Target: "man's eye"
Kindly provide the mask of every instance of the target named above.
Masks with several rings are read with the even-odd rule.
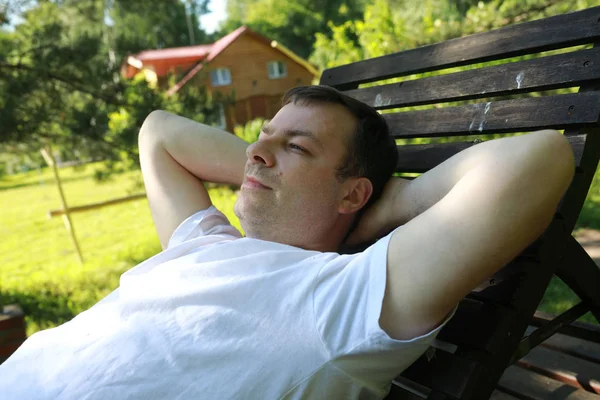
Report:
[[[293,143],[290,143],[289,146],[292,149],[297,150],[303,152],[307,152],[307,150],[302,147],[297,145]]]

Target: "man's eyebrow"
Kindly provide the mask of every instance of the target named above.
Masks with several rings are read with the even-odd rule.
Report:
[[[304,130],[294,129],[283,130],[284,135],[292,137],[299,136],[306,137],[311,139],[317,144],[321,147],[323,147],[321,141],[317,138],[315,136],[312,132]],[[261,128],[264,133],[268,134],[272,134],[272,129],[270,125],[265,125]]]

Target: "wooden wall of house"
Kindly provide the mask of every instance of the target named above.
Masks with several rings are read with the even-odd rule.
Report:
[[[205,84],[208,90],[226,95],[230,95],[234,91],[236,104],[230,107],[227,112],[227,131],[233,131],[233,126],[244,124],[248,121],[257,118],[272,118],[279,109],[282,96],[288,90],[294,87],[304,85],[310,85],[315,77],[310,72],[278,50],[273,48],[265,42],[254,37],[250,34],[243,34],[231,44],[202,70],[198,74],[189,84]],[[213,87],[210,82],[209,71],[217,68],[227,68],[231,71],[231,85]],[[274,79],[269,79],[268,70],[269,61],[282,61],[286,64],[287,76],[282,78]]]
[[[278,50],[274,49],[264,42],[254,37],[250,34],[243,34],[232,43],[208,65],[208,70],[219,68],[229,68],[231,72],[232,84],[213,88],[209,80],[208,87],[212,90],[229,94],[235,88],[236,100],[240,100],[257,95],[273,96],[282,94],[292,87],[311,84],[313,77],[311,73]],[[269,79],[267,65],[269,61],[285,61],[287,68],[287,76],[279,79]]]
[[[234,126],[243,124],[253,119],[259,118],[270,119],[277,113],[281,106],[281,99],[282,95],[279,94],[274,96],[268,96],[260,95],[237,101],[234,105],[229,108],[227,116],[227,125],[228,131],[232,131]]]

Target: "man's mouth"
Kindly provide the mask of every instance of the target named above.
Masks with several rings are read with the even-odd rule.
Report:
[[[243,182],[242,187],[244,187],[250,189],[263,189],[272,190],[272,188],[262,183],[257,179],[247,175]]]

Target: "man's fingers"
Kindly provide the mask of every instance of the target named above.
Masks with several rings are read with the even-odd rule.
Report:
[[[360,223],[355,230],[349,236],[345,243],[347,245],[352,246],[368,241],[370,237],[374,232],[370,232],[371,230],[368,224]]]

